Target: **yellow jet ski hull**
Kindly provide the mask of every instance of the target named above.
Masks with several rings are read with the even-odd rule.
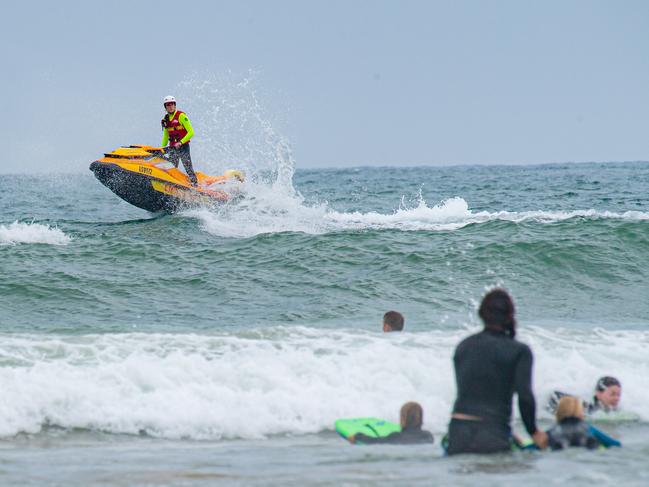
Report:
[[[90,164],[90,169],[98,180],[122,199],[135,206],[151,212],[173,213],[183,208],[219,204],[229,201],[236,193],[236,188],[225,184],[229,180],[243,181],[243,174],[239,171],[231,170],[220,176],[210,176],[197,171],[198,186],[192,186],[188,177],[164,157],[165,149],[142,145],[133,145],[119,148]]]

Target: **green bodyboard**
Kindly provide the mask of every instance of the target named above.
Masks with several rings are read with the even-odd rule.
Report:
[[[369,417],[371,418],[362,418],[340,419],[334,422],[335,429],[342,437],[346,439],[353,435],[361,433],[374,438],[385,437],[395,432],[400,432],[401,428],[399,424],[393,423],[382,419]]]

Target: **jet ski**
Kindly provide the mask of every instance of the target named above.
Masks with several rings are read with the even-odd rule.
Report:
[[[141,145],[131,145],[116,149],[90,164],[90,169],[98,180],[122,199],[135,206],[151,212],[173,213],[187,207],[211,205],[224,203],[236,196],[238,183],[244,180],[243,172],[236,170],[229,170],[220,176],[212,176],[196,171],[198,186],[192,186],[188,177],[166,158],[166,148]]]

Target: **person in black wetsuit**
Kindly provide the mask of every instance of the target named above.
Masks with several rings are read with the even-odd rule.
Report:
[[[536,427],[536,406],[531,384],[533,356],[529,347],[515,340],[515,310],[513,302],[507,292],[501,289],[494,289],[483,298],[478,314],[484,323],[484,330],[463,340],[455,350],[454,361],[457,389],[457,395],[448,432],[448,451],[449,455],[463,453],[490,453],[511,450],[511,429],[512,401],[514,392],[518,395],[518,405],[525,428],[540,448],[547,446],[547,434]]]
[[[411,444],[434,443],[434,436],[428,431],[422,430],[423,418],[423,409],[417,402],[408,402],[402,406],[400,413],[400,424],[403,431],[392,433],[385,437],[378,438],[359,433],[348,438],[351,443],[359,442],[365,444]]]
[[[595,449],[599,447],[600,443],[597,438],[593,435],[588,424],[584,420],[584,411],[581,399],[571,396],[563,396],[559,401],[556,411],[556,417],[557,423],[547,431],[549,447],[553,450],[559,450],[570,447],[584,447],[590,449]]]

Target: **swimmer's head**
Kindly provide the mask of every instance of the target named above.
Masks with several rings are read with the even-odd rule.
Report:
[[[404,326],[404,318],[402,314],[396,311],[389,311],[383,315],[383,332],[402,331]]]
[[[595,396],[599,403],[605,408],[612,409],[616,409],[621,398],[621,384],[619,380],[610,376],[604,376],[597,381],[595,391]]]
[[[423,410],[420,404],[416,402],[407,402],[402,407],[400,413],[400,423],[402,430],[406,430],[421,429],[423,422]]]
[[[584,419],[584,412],[582,402],[581,400],[573,396],[562,396],[559,402],[555,413],[556,419],[559,422],[567,418],[575,418]]]
[[[516,331],[515,309],[513,301],[507,292],[502,289],[496,288],[485,295],[479,309],[479,315],[486,327],[494,329],[502,329],[509,337],[514,338]]]

